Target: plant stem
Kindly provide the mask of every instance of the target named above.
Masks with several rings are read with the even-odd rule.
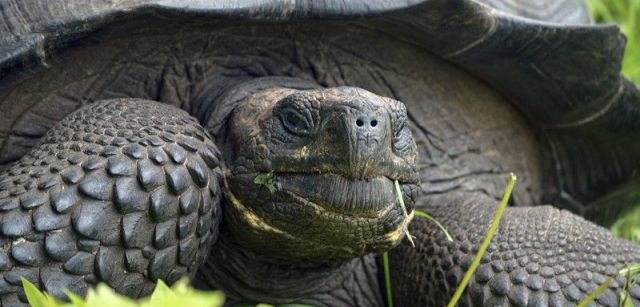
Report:
[[[448,241],[453,242],[453,238],[444,226],[429,214],[423,211],[419,210],[415,209],[417,210],[414,210],[416,216],[426,219],[434,223],[442,230],[446,237]]]
[[[394,183],[396,195],[399,203],[402,209],[404,218],[408,218],[408,213],[406,209],[398,180],[395,180]],[[415,249],[415,244],[411,235],[408,230],[405,230],[406,236],[413,248],[414,247]]]
[[[390,267],[389,257],[388,252],[384,252],[383,255],[383,262],[385,281],[386,290],[387,302],[387,307],[393,307],[393,301],[391,284]]]
[[[588,304],[592,302],[610,286],[614,279],[615,279],[616,275],[612,276],[611,276],[604,282],[593,292],[581,302],[576,306],[579,307],[584,307],[588,305]]]

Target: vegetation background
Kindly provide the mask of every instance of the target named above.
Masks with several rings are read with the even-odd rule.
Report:
[[[614,23],[620,26],[621,30],[627,37],[627,44],[623,63],[622,72],[626,77],[635,82],[636,86],[640,86],[640,0],[587,0],[595,21],[598,23]],[[640,243],[640,203],[636,205],[636,209],[619,220],[611,227],[611,231],[617,236]]]

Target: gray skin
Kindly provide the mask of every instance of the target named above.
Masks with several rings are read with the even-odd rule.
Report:
[[[188,275],[199,288],[225,290],[231,302],[302,303],[335,306],[385,306],[378,254],[390,248],[394,297],[397,306],[445,305],[467,268],[493,214],[510,171],[521,178],[500,229],[463,299],[462,305],[566,306],[575,304],[624,265],[640,261],[640,247],[612,237],[605,229],[567,211],[540,205],[550,203],[606,225],[637,202],[639,156],[637,104],[640,92],[617,74],[624,40],[612,27],[569,27],[512,17],[467,0],[345,2],[328,0],[303,3],[294,8],[277,2],[211,1],[184,8],[180,1],[90,3],[37,1],[0,6],[4,17],[0,22],[1,53],[0,126],[2,172],[0,238],[0,302],[10,307],[24,301],[19,275],[60,297],[62,286],[83,294],[87,287],[101,281],[134,298],[150,292],[157,277],[171,282]],[[414,219],[408,228],[416,238],[415,250],[402,237],[414,208],[425,210],[444,223],[456,240],[450,244],[433,224]],[[625,278],[618,278],[596,303],[615,307]],[[409,216],[403,216],[389,186],[394,178],[401,182]],[[256,176],[273,170],[275,193],[253,181]],[[635,304],[640,296],[638,284],[628,289]],[[563,10],[580,2],[558,1]]]

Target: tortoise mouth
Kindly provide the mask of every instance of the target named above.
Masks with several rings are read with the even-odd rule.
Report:
[[[267,183],[256,179],[266,173],[252,173],[232,174],[230,172],[225,174],[225,190],[229,206],[225,218],[233,229],[231,232],[242,245],[287,261],[317,261],[321,263],[339,262],[373,252],[382,252],[396,245],[404,236],[409,223],[413,217],[413,205],[418,185],[413,183],[401,183],[401,192],[407,211],[406,215],[399,204],[394,185],[394,180],[385,176],[376,177],[366,180],[351,180],[340,175],[332,173],[296,173],[284,172],[272,173]]]
[[[353,180],[334,173],[311,173],[277,172],[271,174],[271,193],[267,186],[253,179],[265,173],[254,173],[233,175],[235,181],[252,182],[263,192],[259,193],[261,198],[268,198],[284,207],[309,206],[316,208],[328,213],[347,217],[373,219],[382,217],[395,207],[400,207],[399,198],[394,185],[395,180],[385,176],[380,176],[364,180]],[[414,195],[418,187],[416,183],[401,182],[399,187],[407,213],[411,213],[414,207]]]
[[[371,218],[379,217],[387,212],[390,208],[399,204],[398,196],[395,190],[394,181],[387,177],[380,176],[367,180],[351,180],[339,175],[330,173],[318,174],[281,173],[274,176],[278,188],[293,197],[299,199],[303,199],[319,206],[328,211],[344,215]],[[413,201],[402,192],[403,198],[408,214],[413,210]],[[405,190],[408,185],[403,183]]]

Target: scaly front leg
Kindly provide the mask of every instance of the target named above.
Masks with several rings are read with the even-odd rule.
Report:
[[[204,260],[210,247],[217,237],[220,212],[219,166],[218,151],[203,128],[185,112],[161,103],[136,99],[120,99],[94,103],[71,114],[49,131],[40,146],[6,169],[0,176],[0,291],[2,306],[14,306],[26,300],[19,280],[22,276],[57,297],[64,297],[62,289],[67,288],[82,295],[89,286],[104,281],[119,292],[135,297],[150,293],[158,278],[172,282],[183,276],[192,276]]]

